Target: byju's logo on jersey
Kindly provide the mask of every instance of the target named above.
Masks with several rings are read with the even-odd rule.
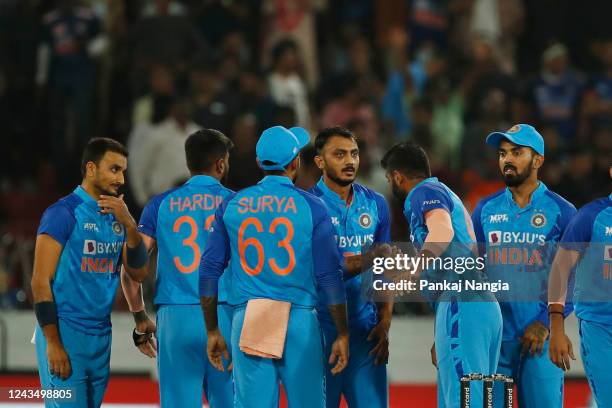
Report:
[[[85,240],[84,242],[83,253],[87,255],[95,255],[97,251],[96,250],[96,241],[94,240]]]
[[[333,217],[332,215],[331,219],[332,225],[337,226],[339,225],[339,222],[338,217]]]
[[[123,227],[119,222],[115,221],[114,221],[112,225],[112,230],[114,234],[121,236],[123,232]]]
[[[490,231],[488,235],[488,240],[491,246],[493,246],[500,245],[501,241],[501,231]]]
[[[540,228],[546,225],[547,220],[544,214],[538,213],[539,214],[534,214],[531,219],[531,224],[533,227]]]
[[[508,215],[506,214],[492,214],[494,215],[490,215],[490,219],[489,222],[492,223],[508,222],[509,220]]]
[[[360,226],[364,228],[368,228],[370,227],[372,223],[372,219],[370,215],[368,213],[364,213],[359,216],[359,222]]]

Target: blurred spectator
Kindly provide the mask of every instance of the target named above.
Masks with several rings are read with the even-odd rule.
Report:
[[[445,48],[447,41],[446,33],[449,25],[449,3],[453,3],[453,0],[449,1],[445,0],[413,0],[411,6],[409,26],[411,30],[411,42],[412,50],[416,50],[425,43],[430,42],[434,43],[439,49]],[[455,4],[458,1],[454,0]]]
[[[255,115],[249,114],[245,114],[237,117],[234,121],[231,134],[231,138],[234,143],[234,147],[230,153],[230,168],[228,176],[228,187],[236,191],[252,185],[256,183],[261,179],[262,173],[253,154],[254,149],[259,136],[258,128]]]
[[[298,125],[306,128],[310,128],[310,114],[307,90],[305,85],[298,72],[298,48],[296,43],[291,40],[283,40],[277,44],[273,50],[273,68],[268,78],[268,83],[271,97],[278,105],[293,109],[296,115]]]
[[[136,94],[143,93],[145,85],[142,81],[153,64],[159,63],[167,65],[180,76],[186,75],[193,58],[197,57],[204,52],[205,43],[194,25],[184,13],[184,9],[179,3],[169,0],[154,0],[144,12],[141,19],[134,25],[130,32],[126,51],[130,54],[129,60],[131,65],[133,88]]]
[[[193,121],[202,127],[216,129],[228,135],[231,130],[234,117],[237,115],[241,101],[237,93],[228,91],[225,86],[225,82],[221,80],[218,73],[214,68],[206,66],[201,66],[192,70],[191,75],[191,87],[194,93],[194,104],[192,116]]]
[[[290,40],[296,45],[295,50],[303,64],[306,81],[309,89],[314,89],[318,82],[319,75],[318,71],[317,48],[315,32],[315,14],[325,6],[325,0],[265,0],[261,1],[263,37],[262,44],[263,65],[268,66],[268,57],[270,50],[276,48],[281,43]]]
[[[598,49],[598,55],[601,61],[602,66],[602,70],[591,79],[588,90],[585,94],[585,98],[583,106],[583,113],[586,117],[587,123],[585,123],[586,131],[601,126],[608,126],[612,125],[612,38],[602,44]]]
[[[363,133],[360,135],[363,140],[373,145],[377,145],[378,141],[378,123],[375,110],[363,97],[358,86],[357,77],[353,75],[346,75],[337,86],[337,97],[324,107],[321,116],[321,128],[337,126],[347,127],[351,121],[359,121],[363,127]]]
[[[91,110],[95,86],[95,57],[100,55],[106,47],[106,40],[99,20],[90,9],[78,6],[78,0],[60,0],[57,8],[46,14],[43,19],[41,41],[38,50],[36,82],[40,87],[47,86],[48,96],[48,120],[51,140],[51,151],[54,162],[63,178],[71,170],[65,167],[73,162],[65,158],[79,156],[83,146],[91,136]]]
[[[150,124],[154,122],[159,122],[159,113],[155,111],[155,100],[161,97],[173,95],[175,91],[174,78],[172,71],[168,67],[161,64],[156,64],[151,69],[149,74],[150,78],[149,92],[135,101],[132,111],[132,125],[137,126],[141,124]],[[167,116],[167,112],[163,112],[163,117]]]
[[[539,125],[551,125],[555,127],[565,142],[569,142],[576,134],[578,127],[578,109],[585,83],[581,75],[569,68],[569,57],[567,48],[562,43],[555,43],[546,49],[542,55],[542,72],[534,79],[527,84],[526,94],[523,101],[526,105],[521,112],[523,117],[532,117],[528,112],[535,112],[534,118]]]
[[[428,95],[431,99],[433,103],[433,115],[431,127],[433,139],[433,152],[440,162],[445,163],[447,167],[453,170],[457,170],[460,163],[460,157],[461,139],[463,134],[464,128],[463,116],[465,107],[464,98],[461,89],[453,89],[451,82],[448,78],[444,77],[433,78],[428,85]]]
[[[255,115],[259,129],[258,134],[265,129],[274,125],[273,120],[278,106],[270,96],[263,76],[254,70],[246,70],[242,72],[239,80],[242,106],[241,107],[241,112],[246,113],[251,113]]]
[[[359,154],[360,158],[358,173],[356,182],[364,185],[384,195],[389,199],[391,199],[391,192],[389,188],[384,169],[380,165],[380,155],[377,150],[372,148],[363,140],[358,138]],[[362,131],[359,126],[359,124],[351,124],[350,129],[359,137]]]
[[[592,176],[594,168],[593,164],[593,155],[590,150],[583,148],[573,152],[573,156],[569,159],[569,166],[560,181],[557,187],[557,192],[578,208],[581,207],[591,200],[591,193],[595,187],[595,181]]]
[[[134,157],[130,157],[130,165],[128,169],[132,190],[138,204],[142,207],[151,197],[179,184],[189,178],[189,173],[186,165],[184,147],[184,143],[188,136],[200,128],[190,120],[190,101],[186,95],[179,95],[172,101],[169,117],[158,124],[148,128],[148,134],[140,136],[141,140],[139,144],[129,143],[133,148],[132,153],[137,153]]]

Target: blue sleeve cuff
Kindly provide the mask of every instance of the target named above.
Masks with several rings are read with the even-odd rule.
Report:
[[[218,292],[218,284],[219,280],[218,278],[200,277],[199,282],[199,291],[200,297],[210,297],[217,296]]]
[[[346,303],[346,293],[344,285],[332,285],[334,286],[321,287],[320,290],[323,298],[323,302],[327,305],[331,305],[342,304]]]

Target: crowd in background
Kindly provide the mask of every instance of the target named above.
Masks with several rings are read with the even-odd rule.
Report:
[[[534,124],[546,140],[546,161],[540,176],[549,187],[579,207],[593,198],[611,193],[608,169],[612,160],[612,50],[611,1],[593,0],[587,4],[565,0],[156,0],[0,0],[0,119],[2,159],[0,163],[0,307],[27,307],[32,241],[43,209],[80,182],[80,151],[90,137],[110,136],[126,144],[130,152],[126,199],[136,215],[150,197],[188,179],[182,142],[198,127],[219,129],[234,141],[228,186],[236,190],[257,182],[261,176],[253,154],[259,132],[272,125],[303,126],[314,136],[320,128],[335,125],[347,126],[359,137],[361,161],[358,181],[386,194],[389,190],[378,160],[387,147],[400,140],[414,140],[429,152],[433,173],[459,194],[471,210],[481,197],[503,187],[493,150],[485,146],[484,139],[490,131],[507,129],[517,122]],[[303,152],[303,169],[297,184],[307,189],[321,176],[312,161],[315,152],[311,147]],[[394,204],[393,238],[403,240],[407,237],[400,208]]]

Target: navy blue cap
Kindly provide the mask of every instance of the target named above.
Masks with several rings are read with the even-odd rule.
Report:
[[[540,155],[544,156],[544,141],[542,137],[539,133],[533,126],[525,124],[518,124],[513,126],[505,132],[494,132],[488,135],[486,139],[486,143],[498,149],[502,140],[505,139],[517,145],[522,146],[530,147]]]
[[[308,133],[305,129],[299,127],[295,127],[288,129],[282,126],[274,126],[263,131],[256,145],[256,154],[258,163],[263,170],[284,170],[287,165],[297,156],[300,150],[310,142],[310,137]]]

